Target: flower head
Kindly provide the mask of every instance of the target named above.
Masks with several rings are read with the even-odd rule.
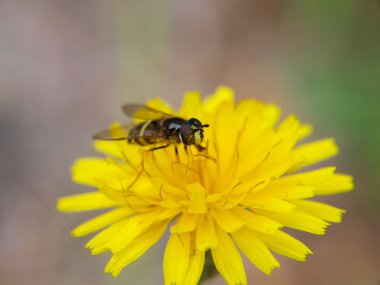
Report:
[[[72,235],[79,237],[101,230],[86,245],[94,255],[111,250],[112,256],[104,271],[116,276],[126,266],[141,256],[162,237],[167,229],[170,233],[163,259],[165,284],[197,284],[202,273],[206,251],[210,250],[215,266],[228,284],[248,284],[240,252],[264,273],[269,274],[273,268],[280,266],[272,251],[302,262],[312,252],[306,245],[282,230],[287,227],[315,234],[322,235],[331,222],[340,222],[343,210],[309,199],[315,196],[340,193],[353,189],[352,177],[335,173],[335,167],[325,167],[313,170],[304,170],[304,168],[333,156],[339,151],[333,139],[298,144],[313,131],[309,125],[302,124],[292,115],[278,123],[280,112],[278,107],[249,99],[235,103],[232,89],[221,87],[214,94],[203,101],[197,92],[186,93],[182,107],[176,113],[161,100],[149,101],[148,106],[184,118],[196,118],[210,126],[204,131],[206,151],[200,151],[194,147],[177,146],[177,155],[173,145],[151,151],[146,147],[121,141],[95,141],[95,148],[106,154],[107,158],[81,158],[72,167],[73,181],[98,188],[96,191],[58,199],[58,209],[62,211],[83,211],[101,209],[110,209],[103,214],[83,223],[73,230]]]

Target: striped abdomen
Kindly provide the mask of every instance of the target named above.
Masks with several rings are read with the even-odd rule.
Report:
[[[141,145],[147,145],[152,144],[165,143],[180,142],[178,130],[180,129],[185,120],[181,118],[174,117],[172,118],[168,118],[153,120],[141,123],[135,126],[129,131],[128,138],[128,143],[135,143]]]

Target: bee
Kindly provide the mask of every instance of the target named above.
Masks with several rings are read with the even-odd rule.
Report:
[[[202,124],[198,119],[194,118],[186,119],[169,114],[163,112],[144,105],[134,104],[127,104],[122,107],[123,112],[128,116],[135,119],[144,120],[141,124],[123,125],[95,134],[92,139],[99,140],[127,140],[129,143],[144,146],[152,145],[154,150],[167,147],[174,144],[177,155],[177,145],[182,143],[185,147],[193,145],[201,152],[207,148],[201,145],[204,138],[204,129],[210,126],[207,124]]]

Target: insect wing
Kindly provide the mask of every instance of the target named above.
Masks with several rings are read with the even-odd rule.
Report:
[[[128,116],[132,118],[144,120],[145,121],[152,120],[169,117],[173,117],[173,115],[163,112],[147,106],[138,104],[127,104],[122,107],[123,112]]]
[[[124,140],[128,138],[128,134],[130,130],[130,129],[135,125],[132,124],[128,125],[122,125],[112,126],[107,130],[102,131],[94,135],[93,134],[93,139],[98,140]]]

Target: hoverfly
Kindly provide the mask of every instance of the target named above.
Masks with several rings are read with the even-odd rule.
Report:
[[[197,118],[191,118],[188,120],[169,114],[160,111],[144,105],[134,104],[127,104],[122,107],[123,112],[131,118],[143,120],[144,122],[132,125],[122,125],[114,129],[107,130],[94,135],[92,139],[103,140],[122,140],[126,139],[128,143],[141,145],[142,146],[152,145],[154,150],[167,147],[172,144],[177,145],[181,143],[186,147],[187,146],[194,145],[200,151],[207,149],[201,145],[204,138],[204,132],[203,128],[209,127],[209,124],[202,124]]]

